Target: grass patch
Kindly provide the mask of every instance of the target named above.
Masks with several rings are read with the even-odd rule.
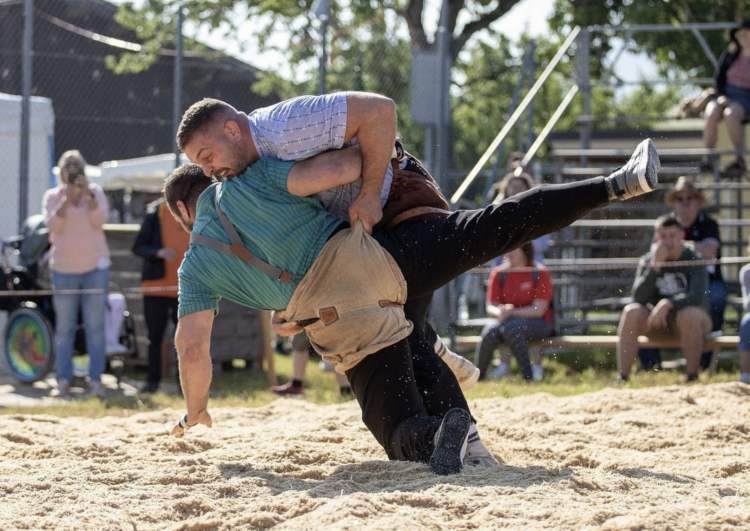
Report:
[[[542,392],[557,396],[571,396],[595,391],[611,386],[616,374],[612,355],[603,349],[580,349],[575,352],[562,353],[544,359],[545,375],[543,382],[526,383],[520,376],[514,361],[511,366],[514,374],[503,379],[480,382],[465,394],[467,399],[494,398],[509,398]],[[265,373],[245,370],[242,361],[236,361],[233,369],[215,373],[212,382],[209,408],[230,407],[259,407],[276,400],[304,400],[319,404],[343,403],[354,399],[340,396],[333,373],[320,370],[317,358],[312,358],[307,368],[304,397],[279,397],[268,391]],[[169,408],[181,413],[185,408],[184,400],[180,394],[158,393],[154,395],[112,396],[103,401],[87,397],[73,399],[62,403],[38,407],[9,407],[0,409],[0,414],[43,414],[61,417],[79,417],[97,418],[108,416],[126,417],[139,412],[156,411]],[[626,387],[635,389],[685,384],[685,375],[677,370],[636,372]],[[700,374],[701,383],[733,382],[737,380],[737,364],[735,360],[726,360],[721,362],[716,375]],[[291,357],[277,354],[275,360],[278,384],[288,381],[291,373]]]

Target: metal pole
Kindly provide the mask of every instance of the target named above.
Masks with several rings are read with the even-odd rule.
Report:
[[[326,88],[326,74],[327,52],[327,30],[329,23],[329,19],[326,15],[320,18],[321,24],[321,48],[319,56],[319,79],[318,94],[325,94]]]
[[[529,105],[529,108],[527,114],[527,142],[524,146],[529,146],[533,143],[534,133],[534,101],[532,100]],[[532,79],[534,78],[535,68],[535,40],[532,39],[529,44],[529,70],[528,81],[529,89],[531,89],[532,83]]]
[[[184,16],[183,5],[177,5],[176,40],[173,81],[173,150],[175,157],[175,169],[180,165],[180,149],[176,141],[176,137],[181,118],[182,110],[182,89],[183,67],[183,28]]]
[[[444,190],[448,190],[448,143],[450,114],[448,94],[449,90],[448,81],[448,55],[450,39],[448,32],[448,0],[443,0],[441,11],[440,22],[437,33],[438,65],[437,69],[439,98],[439,118],[436,128],[436,144],[434,153],[436,164],[436,176],[439,186]],[[444,286],[436,291],[434,298],[435,303],[431,307],[433,319],[439,331],[446,330],[453,310],[456,306],[455,301],[455,288]]]
[[[25,0],[24,7],[24,24],[22,66],[22,86],[20,151],[19,174],[19,231],[28,215],[29,162],[30,124],[30,103],[32,84],[33,56],[33,40],[34,4],[33,0]]]
[[[467,176],[454,194],[450,200],[453,205],[458,201],[489,159],[531,101],[558,63],[572,43],[580,31],[580,27],[576,26],[536,82],[519,106],[514,112],[475,166]]]
[[[580,33],[577,40],[576,59],[577,84],[583,95],[583,114],[588,118],[591,114],[591,91],[589,62],[590,58],[590,44],[591,34],[588,29],[584,28]],[[581,127],[580,133],[581,145],[581,149],[589,149],[591,136],[591,122],[587,120]],[[587,163],[585,155],[580,160],[581,166]]]
[[[437,162],[437,179],[440,186],[443,190],[448,190],[448,138],[450,113],[448,108],[449,102],[448,95],[449,89],[448,82],[448,57],[450,38],[448,34],[448,14],[449,4],[448,0],[443,0],[442,4],[440,22],[437,34],[438,58],[438,66],[437,70],[439,93],[439,118],[437,132],[437,144],[436,148]]]

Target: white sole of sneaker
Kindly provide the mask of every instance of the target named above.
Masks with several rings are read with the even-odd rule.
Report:
[[[646,176],[653,161],[655,171],[659,169],[660,166],[658,156],[653,143],[649,138],[639,144],[638,149],[640,157],[639,158],[640,165],[638,169],[638,176],[641,187],[644,191],[649,192],[653,191],[656,187],[651,183],[650,183]]]
[[[432,472],[439,475],[447,475],[459,473],[462,468],[467,446],[467,438],[471,423],[471,416],[466,410],[455,408],[448,411],[444,417],[440,429],[439,436],[429,462],[429,467]]]

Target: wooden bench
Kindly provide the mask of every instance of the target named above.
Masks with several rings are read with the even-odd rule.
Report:
[[[530,346],[545,349],[607,348],[616,349],[618,339],[617,335],[559,335],[530,343]],[[713,332],[706,335],[704,341],[704,350],[712,352],[711,362],[709,368],[710,373],[714,374],[719,358],[719,352],[723,350],[734,350],[733,354],[728,357],[734,357],[739,343],[739,336],[733,335],[723,335]],[[645,336],[639,336],[638,340],[640,348],[665,348],[680,349],[679,339],[663,339],[655,340]],[[482,337],[478,335],[465,335],[463,336],[454,336],[453,346],[454,350],[475,349]],[[662,363],[662,368],[674,368],[684,365],[684,358]],[[477,321],[486,321],[486,319],[473,319],[468,321],[475,321],[474,326],[478,325]]]

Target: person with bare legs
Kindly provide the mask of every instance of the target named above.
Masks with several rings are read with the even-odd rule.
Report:
[[[718,132],[718,125],[721,120],[725,122],[736,156],[736,160],[723,170],[727,174],[739,175],[747,171],[744,155],[745,140],[744,135],[744,123],[750,116],[750,20],[746,19],[730,32],[730,45],[721,56],[715,78],[715,88],[716,98],[708,103],[705,110],[704,141],[706,147],[712,149],[716,147]]]
[[[292,371],[290,380],[286,384],[271,386],[269,390],[273,393],[284,396],[304,395],[304,383],[306,371],[310,355],[310,342],[305,332],[301,332],[292,337],[291,342]],[[341,396],[349,396],[351,393],[351,388],[345,375],[337,372],[334,372]]]

